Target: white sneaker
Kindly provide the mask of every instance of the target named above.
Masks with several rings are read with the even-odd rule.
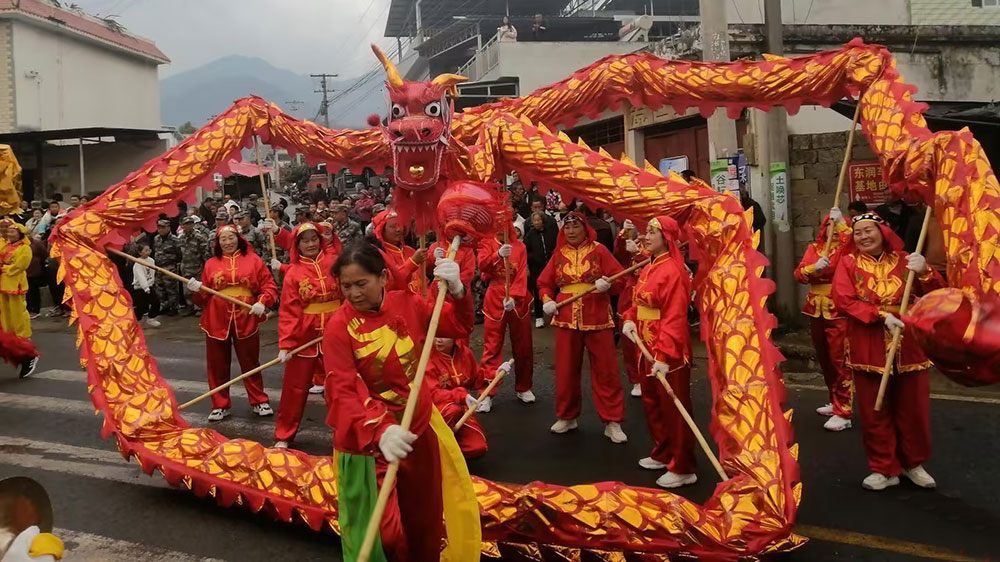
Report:
[[[638,463],[641,468],[649,470],[662,470],[666,468],[666,464],[665,464],[650,457],[646,457],[639,460]]]
[[[862,481],[862,486],[866,489],[876,491],[880,491],[892,486],[895,486],[899,484],[899,478],[896,476],[888,477],[879,473],[872,473]]]
[[[824,429],[835,432],[839,432],[848,429],[852,428],[852,422],[850,418],[846,418],[835,415],[833,415],[823,425]]]
[[[224,409],[218,408],[212,410],[206,419],[210,422],[222,421],[222,420],[230,415],[230,409],[226,408]]]
[[[931,489],[936,488],[936,482],[926,471],[921,464],[913,468],[904,470],[903,473],[912,483],[922,488]]]
[[[669,489],[691,484],[697,482],[697,474],[678,474],[668,471],[656,480],[656,484],[661,487]]]
[[[492,408],[492,400],[490,396],[488,396],[477,406],[476,411],[478,413],[489,413]]]
[[[308,391],[309,394],[323,394],[325,390],[324,386],[320,385],[313,385]]]
[[[518,399],[525,403],[533,403],[537,400],[535,396],[531,390],[523,392],[517,392],[516,394]]]
[[[823,416],[834,416],[833,408],[831,403],[827,403],[827,404],[816,409],[816,413]]]
[[[147,326],[153,328],[157,328],[161,327],[161,323],[157,320],[152,318],[147,318],[145,322]]]
[[[275,415],[272,409],[268,403],[262,403],[253,406],[252,411],[257,415],[261,417],[265,417]]]
[[[614,443],[618,444],[627,442],[627,437],[621,428],[620,424],[617,422],[607,422],[605,425],[604,435],[610,439]]]
[[[279,440],[274,443],[273,448],[278,449],[286,449],[290,446],[288,442],[283,440]]]
[[[542,318],[537,318],[535,321],[535,327],[538,328],[543,328],[545,324],[544,323],[544,319]]]
[[[639,384],[633,384],[630,394],[633,397],[641,397],[642,395],[641,385]]]
[[[550,428],[551,433],[561,434],[566,433],[569,431],[574,430],[578,428],[578,424],[576,419],[568,420],[558,419]]]

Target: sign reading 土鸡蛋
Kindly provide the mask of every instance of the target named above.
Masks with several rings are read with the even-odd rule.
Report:
[[[848,168],[848,177],[849,197],[850,201],[862,201],[870,207],[881,205],[889,199],[889,190],[880,166],[877,162],[866,162],[862,163],[850,164]]]

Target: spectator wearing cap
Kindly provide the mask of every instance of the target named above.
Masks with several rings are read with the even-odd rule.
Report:
[[[188,215],[181,220],[181,231],[178,238],[182,256],[180,266],[180,274],[187,278],[200,278],[205,263],[211,256],[211,246],[208,233],[203,227],[199,228],[197,217]],[[185,304],[185,310],[184,315],[198,315],[199,309],[190,297],[190,292],[185,288],[184,292]]]
[[[162,219],[157,222],[157,233],[153,240],[153,260],[158,266],[178,274],[183,257],[178,237],[171,232],[170,220]],[[155,279],[155,286],[163,314],[173,316],[177,314],[180,300],[180,294],[179,285],[177,281],[165,275],[157,275]]]
[[[298,225],[307,222],[311,222],[311,214],[308,207],[302,206],[298,206],[295,211],[295,224]]]
[[[249,243],[257,255],[263,259],[270,260],[270,247],[269,242],[265,234],[252,225],[249,213],[242,211],[234,214],[235,223],[239,228],[242,236]]]
[[[342,244],[346,245],[359,240],[363,237],[362,228],[358,223],[350,219],[348,215],[349,211],[349,207],[342,204],[337,204],[332,206],[332,213],[331,217],[333,227]]]
[[[218,231],[221,227],[232,223],[231,218],[228,212],[225,208],[219,207],[215,215],[215,228],[211,232],[211,239],[213,241]]]

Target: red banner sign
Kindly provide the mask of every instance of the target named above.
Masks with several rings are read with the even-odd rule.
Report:
[[[881,205],[889,199],[889,191],[888,186],[884,179],[880,165],[876,162],[865,162],[867,163],[850,164],[848,168],[849,196],[850,201],[861,201],[869,205],[869,207]]]

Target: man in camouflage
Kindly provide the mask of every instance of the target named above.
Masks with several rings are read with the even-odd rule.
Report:
[[[242,235],[251,246],[256,254],[269,264],[271,257],[269,238],[262,231],[256,228],[251,223],[250,216],[247,212],[240,211],[233,216]]]
[[[349,207],[343,204],[337,204],[332,207],[332,223],[337,236],[345,246],[363,238],[363,233],[359,224],[350,219],[348,215]]]
[[[178,237],[182,255],[180,270],[181,275],[187,278],[200,279],[205,262],[211,257],[211,247],[207,231],[203,227],[199,228],[197,219],[193,216],[188,216],[181,220],[181,232]],[[190,304],[185,306],[186,310],[185,315],[198,314],[200,309],[190,300],[190,293],[185,287],[184,294],[185,302]]]
[[[214,241],[219,228],[226,225],[231,224],[230,216],[228,212],[225,208],[220,206],[216,212],[215,221],[215,226],[210,233],[210,244],[214,244]]]
[[[174,273],[178,273],[182,259],[182,253],[178,238],[171,232],[170,221],[160,219],[157,223],[157,233],[153,240],[153,259],[157,265]],[[176,280],[165,275],[157,275],[155,279],[155,288],[164,314],[171,316],[176,315],[179,303],[179,285]]]

